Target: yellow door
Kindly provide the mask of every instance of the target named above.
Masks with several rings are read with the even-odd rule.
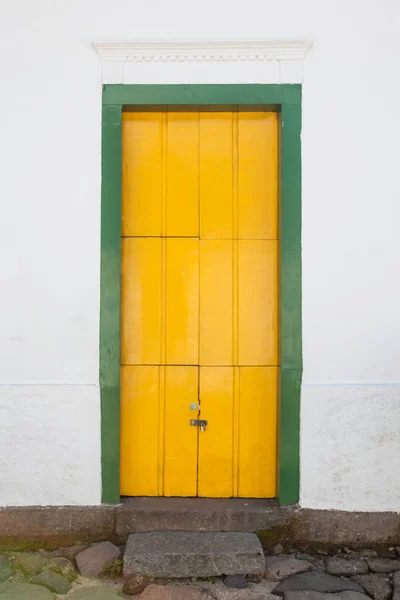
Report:
[[[160,111],[123,113],[123,194],[121,318],[121,495],[130,496],[274,497],[276,493],[277,389],[278,373],[278,230],[277,153],[278,125],[276,112],[247,111],[233,108],[219,112],[189,110],[180,112],[166,108]]]

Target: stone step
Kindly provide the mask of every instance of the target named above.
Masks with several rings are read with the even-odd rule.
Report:
[[[118,538],[125,541],[130,534],[137,533],[159,531],[178,531],[211,532],[219,531],[230,532],[251,532],[268,529],[276,526],[283,527],[292,516],[290,510],[279,507],[276,500],[266,499],[242,499],[236,498],[222,499],[198,498],[136,497],[134,498],[124,498],[121,503],[116,509],[115,518],[115,532]]]
[[[259,540],[255,534],[239,532],[194,532],[160,531],[147,533],[137,533],[129,536],[124,556],[123,567],[124,576],[129,577],[136,574],[143,574],[156,578],[165,578],[206,577],[239,574],[259,575],[264,573],[265,567],[265,560],[262,548]]]

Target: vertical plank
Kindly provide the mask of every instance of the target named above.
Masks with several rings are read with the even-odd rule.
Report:
[[[199,156],[198,141],[199,117],[197,112],[167,112],[167,160],[166,185],[167,219],[166,236],[199,236],[198,169]]]
[[[121,311],[121,357],[122,365],[135,364],[160,364],[161,354],[161,238],[122,238]]]
[[[277,226],[278,168],[278,122],[277,113],[269,112],[239,112],[238,153],[239,158],[238,171],[239,238],[244,239],[276,239],[278,230]]]
[[[155,112],[125,112],[123,116],[122,136],[123,150],[123,197],[122,236],[161,236],[161,226],[162,160],[163,120],[163,113]]]
[[[204,239],[231,239],[233,235],[233,206],[232,191],[233,183],[232,179],[233,165],[232,130],[232,112],[207,112],[200,112],[199,135],[199,154],[200,224],[200,236]]]
[[[159,372],[161,367],[155,366],[127,366],[121,368],[121,495],[138,496],[144,495],[157,496],[159,492],[158,482],[159,470],[159,423],[160,401]]]
[[[233,316],[232,295],[232,240],[200,240],[200,247],[200,351],[200,365],[232,365],[232,320]]]
[[[278,367],[240,367],[240,402],[239,435],[240,442],[239,453],[239,464],[238,493],[239,497],[272,498],[276,495],[277,400]]]
[[[238,303],[239,325],[239,364],[244,366],[269,365],[279,365],[278,348],[278,268],[277,241],[263,240],[239,240],[239,286]]]
[[[173,365],[198,365],[198,333],[199,311],[199,240],[195,238],[168,238],[166,246],[166,336],[166,364]]]
[[[233,420],[233,367],[200,367],[200,418],[209,421],[206,431],[199,433],[198,495],[202,497],[233,497],[233,440],[232,436]]]
[[[164,496],[197,496],[197,454],[198,428],[190,425],[190,420],[197,417],[195,411],[190,409],[190,403],[198,403],[198,367],[169,366],[164,368],[166,372],[165,387],[165,449],[164,472]]]

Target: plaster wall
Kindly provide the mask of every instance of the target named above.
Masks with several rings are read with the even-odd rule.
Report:
[[[178,0],[135,3],[125,0],[3,0],[0,4],[1,126],[0,147],[2,216],[0,222],[0,426],[0,505],[99,504],[101,496],[100,447],[100,401],[98,381],[99,318],[101,65],[91,45],[94,40],[153,39],[231,39],[276,38],[311,39],[314,44],[305,61],[303,88],[303,316],[304,366],[301,413],[301,503],[302,507],[400,511],[400,481],[398,461],[400,446],[400,331],[398,142],[400,138],[398,57],[400,53],[400,6],[397,0],[339,0],[333,3],[316,0],[250,0],[246,3],[205,0],[200,6]],[[230,65],[217,73],[203,66],[198,70],[186,67],[190,82],[271,82],[271,72],[259,65],[244,70]],[[132,76],[139,82],[182,83],[182,69],[155,63],[138,67]]]

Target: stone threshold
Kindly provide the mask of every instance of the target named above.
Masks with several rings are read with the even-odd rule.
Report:
[[[53,548],[91,542],[108,540],[121,544],[125,543],[130,534],[155,531],[196,531],[257,532],[265,548],[271,548],[278,543],[287,548],[315,551],[321,549],[332,551],[338,548],[369,548],[379,550],[400,545],[400,514],[388,512],[355,512],[303,509],[296,507],[280,507],[275,500],[178,498],[127,498],[117,505],[86,506],[14,507],[0,508],[0,547],[18,549]]]

